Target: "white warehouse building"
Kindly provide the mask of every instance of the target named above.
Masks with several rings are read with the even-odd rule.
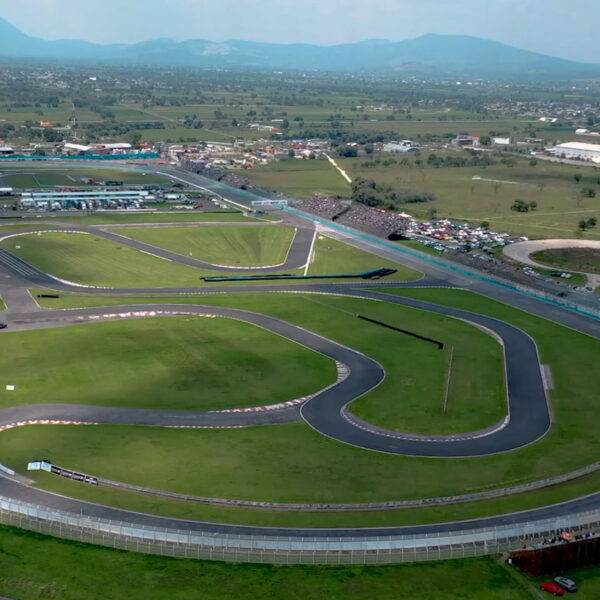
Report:
[[[570,159],[576,159],[590,161],[597,163],[600,163],[600,144],[594,144],[578,142],[568,142],[555,146],[551,151],[558,157]]]

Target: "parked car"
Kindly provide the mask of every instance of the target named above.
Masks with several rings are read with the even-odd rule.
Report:
[[[565,577],[556,577],[553,581],[565,590],[572,593],[576,592],[578,588],[576,584],[572,579]]]
[[[540,584],[540,589],[544,591],[548,592],[556,596],[560,596],[564,595],[565,591],[559,584],[554,581],[545,581]]]
[[[0,329],[4,329],[7,328],[7,324],[2,322],[0,322]]]

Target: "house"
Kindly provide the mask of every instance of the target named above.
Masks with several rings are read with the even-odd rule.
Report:
[[[419,144],[411,140],[404,140],[400,141],[391,141],[387,143],[383,144],[382,148],[383,152],[398,153],[415,152],[419,152],[421,148]]]

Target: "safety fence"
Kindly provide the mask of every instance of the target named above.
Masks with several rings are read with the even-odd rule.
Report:
[[[148,525],[109,520],[42,507],[0,496],[0,523],[63,538],[132,551],[186,558],[242,562],[289,564],[379,564],[464,558],[499,553],[525,545],[531,547],[566,530],[576,534],[583,534],[600,528],[600,510],[535,521],[477,529],[468,529],[456,531],[384,536],[369,535],[352,537],[332,536],[318,537],[308,529],[305,535],[277,536],[274,530],[264,529],[264,535],[256,535],[214,532],[214,526],[198,524],[195,530],[158,528]]]

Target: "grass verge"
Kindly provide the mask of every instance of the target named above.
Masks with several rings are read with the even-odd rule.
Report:
[[[482,600],[521,600],[523,594],[510,576],[490,558],[388,566],[362,567],[279,566],[206,562],[138,554],[63,540],[2,526],[0,530],[0,553],[3,569],[0,593],[23,600],[43,598],[60,598],[64,600],[120,600],[125,597],[134,600],[184,600],[195,599],[210,600],[270,598],[274,600],[302,597],[311,600],[326,598],[333,600],[369,600],[375,597],[385,600],[397,599],[399,589],[408,597],[419,599],[454,600],[461,597]]]

